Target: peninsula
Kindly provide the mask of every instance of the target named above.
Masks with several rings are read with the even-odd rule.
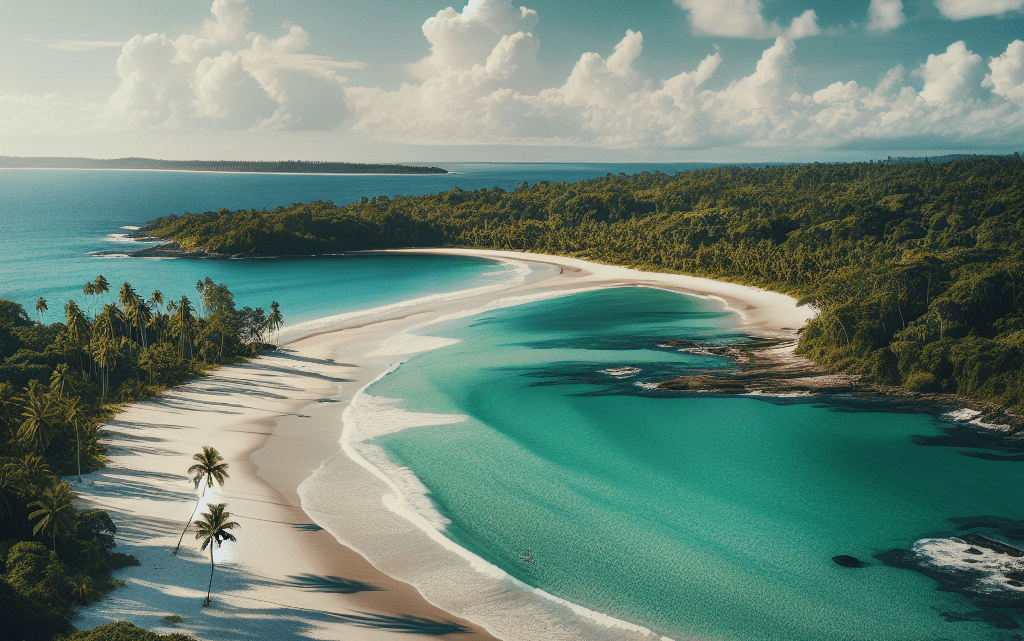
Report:
[[[1024,409],[1021,329],[1024,325],[1024,245],[1020,231],[1024,208],[1024,161],[1014,156],[963,158],[946,163],[887,161],[759,168],[721,167],[671,175],[661,173],[621,174],[575,183],[524,183],[511,192],[498,188],[393,198],[381,196],[341,206],[321,201],[264,211],[227,211],[165,216],[151,221],[138,233],[178,243],[162,248],[180,255],[209,256],[310,255],[399,248],[460,247],[554,254],[656,272],[682,273],[763,288],[791,295],[819,311],[802,332],[797,352],[833,372],[844,372],[915,393],[942,393],[998,403],[1017,413]]]
[[[165,160],[133,157],[113,159],[101,159],[66,157],[24,157],[0,156],[0,169],[18,168],[143,170],[260,173],[335,174],[447,174],[447,170],[437,167],[426,167],[395,164],[375,164],[317,161],[292,161],[182,160]]]

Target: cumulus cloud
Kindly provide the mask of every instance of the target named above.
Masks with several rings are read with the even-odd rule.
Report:
[[[327,129],[340,125],[345,116],[344,79],[336,71],[363,66],[306,53],[310,34],[294,24],[286,34],[274,39],[263,34],[247,32],[245,27],[252,13],[244,0],[214,0],[211,11],[215,19],[205,21],[198,35],[186,34],[172,40],[163,34],[137,36],[125,44],[117,64],[120,85],[109,100],[109,118],[128,127],[144,126],[168,128],[193,127],[245,130],[262,128]]]
[[[105,101],[90,100],[71,110],[66,103],[68,99],[54,95],[30,97],[5,96],[0,117],[0,129],[60,133],[130,130],[139,128],[248,130],[255,129],[293,129],[320,130],[338,127],[348,114],[344,89],[345,78],[338,73],[344,69],[363,68],[362,63],[346,62],[307,53],[309,33],[297,25],[285,25],[288,32],[276,38],[246,29],[252,14],[245,0],[213,0],[211,8],[212,18],[205,20],[195,34],[183,34],[173,39],[164,34],[137,35],[125,43],[86,41],[66,41],[48,46],[69,51],[80,51],[120,45],[121,51],[115,67],[120,84]],[[70,117],[59,117],[60,110],[66,110]],[[34,109],[36,122],[29,125]]]
[[[991,89],[993,93],[1004,97],[1020,104],[1024,104],[1024,41],[1016,40],[1009,44],[1005,52],[998,57],[990,59],[989,66],[991,73],[986,74],[983,85]]]
[[[919,95],[927,101],[948,103],[973,97],[980,85],[980,69],[981,57],[968,50],[962,40],[949,45],[944,54],[930,54],[925,63],[914,73],[924,79],[924,86]]]
[[[111,131],[152,128],[178,130],[341,129],[373,139],[404,144],[526,144],[606,147],[703,148],[730,146],[835,147],[845,145],[889,145],[901,139],[928,140],[935,144],[1001,145],[1024,138],[1024,42],[1016,40],[986,64],[961,41],[935,53],[911,73],[897,64],[872,85],[837,78],[810,88],[795,62],[796,36],[807,32],[817,21],[793,22],[786,29],[762,19],[760,3],[750,0],[727,0],[750,11],[729,30],[750,34],[783,31],[744,72],[722,79],[723,57],[711,43],[705,58],[662,81],[641,74],[644,36],[632,29],[600,51],[582,53],[563,82],[538,88],[538,15],[507,0],[473,0],[460,11],[446,9],[423,23],[430,54],[406,67],[413,78],[395,90],[350,85],[338,73],[356,65],[309,53],[309,32],[292,24],[276,37],[246,31],[250,13],[244,0],[215,0],[211,17],[193,33],[171,38],[164,34],[137,35],[124,45],[117,62],[118,88],[111,96],[0,96],[0,134]],[[900,10],[892,0],[873,4],[889,21]]]
[[[46,45],[53,49],[72,52],[90,51],[100,49],[122,47],[125,43],[117,41],[95,41],[73,40],[66,40]]]
[[[349,87],[347,93],[356,132],[387,141],[444,144],[502,143],[595,146],[611,148],[640,147],[706,148],[730,145],[827,147],[922,137],[950,144],[967,141],[995,143],[1024,133],[1024,112],[1013,102],[1020,91],[1024,43],[1011,45],[1003,55],[991,60],[983,91],[981,59],[960,41],[933,55],[911,75],[920,81],[920,92],[908,83],[908,75],[900,64],[887,72],[874,87],[839,81],[807,94],[801,92],[794,60],[795,40],[779,35],[748,73],[714,89],[705,88],[723,63],[720,53],[711,53],[694,68],[657,83],[640,75],[636,64],[643,51],[643,34],[629,30],[608,53],[584,52],[562,85],[535,92],[515,90],[515,74],[537,54],[531,33],[504,34],[494,31],[489,42],[475,44],[491,52],[470,67],[435,67],[434,75],[391,92],[376,88]],[[440,40],[433,50],[445,50]]]
[[[674,0],[680,7],[687,11],[693,32],[697,35],[708,35],[760,39],[773,38],[782,36],[792,39],[797,39],[817,35],[821,32],[815,11],[809,9],[793,19],[787,29],[774,20],[770,22],[763,17],[763,6],[760,0]]]
[[[944,17],[954,20],[963,20],[978,17],[1000,15],[1008,12],[1022,9],[1024,5],[1024,0],[935,0],[935,5]]]
[[[868,12],[868,23],[867,28],[871,31],[884,33],[894,30],[905,22],[906,18],[903,12],[903,4],[901,0],[871,0]]]
[[[509,0],[469,0],[467,6],[459,13],[449,6],[424,22],[422,32],[430,44],[431,54],[418,62],[406,66],[412,75],[421,79],[433,77],[450,69],[456,71],[467,71],[486,64],[494,50],[496,41],[507,38],[522,38],[529,34],[535,48],[538,42],[532,38],[532,31],[538,21],[537,12],[523,7],[514,7]],[[517,80],[528,81],[532,68],[516,69]],[[531,57],[520,62],[535,66],[535,58]]]

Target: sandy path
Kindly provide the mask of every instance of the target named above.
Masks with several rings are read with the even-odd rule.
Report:
[[[180,631],[202,639],[280,639],[503,638],[525,618],[540,616],[529,592],[507,581],[459,584],[425,598],[412,586],[394,578],[420,557],[409,541],[437,545],[397,513],[381,507],[396,490],[340,451],[341,415],[357,392],[420,346],[411,344],[405,331],[444,317],[507,302],[508,297],[536,297],[620,284],[657,286],[718,297],[743,314],[750,331],[785,335],[803,325],[811,313],[783,295],[704,279],[648,273],[563,258],[508,252],[436,250],[541,265],[519,282],[330,318],[291,327],[282,333],[287,346],[243,365],[221,367],[210,376],[133,405],[104,427],[110,463],[74,488],[86,503],[107,510],[117,525],[119,549],[136,555],[143,565],[116,573],[128,585],[82,613],[79,628],[124,619],[160,632]],[[202,607],[211,568],[189,531],[177,557],[169,555],[199,498],[184,473],[204,444],[216,447],[230,464],[230,480],[205,496],[206,503],[225,502],[240,527],[237,541],[217,551],[213,607]],[[589,638],[578,617],[566,610],[565,615],[546,615],[537,620],[543,638]],[[337,496],[303,505],[299,486],[316,473],[340,489]],[[509,612],[504,619],[483,612],[497,598]],[[185,617],[175,628],[163,622],[167,614]],[[617,630],[615,638],[644,638],[644,634]],[[444,563],[473,565],[453,552]],[[341,529],[363,534],[350,539]],[[486,622],[489,632],[469,620]]]

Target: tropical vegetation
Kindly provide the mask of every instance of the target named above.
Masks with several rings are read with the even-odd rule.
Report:
[[[671,175],[660,173],[621,174],[575,183],[523,183],[512,191],[497,188],[405,197],[379,196],[340,206],[325,200],[269,210],[214,211],[153,219],[144,232],[209,252],[237,255],[297,255],[408,247],[457,246],[551,253],[655,271],[693,274],[781,291],[815,307],[818,315],[803,329],[798,352],[834,371],[845,371],[917,392],[945,392],[994,401],[1019,411],[1024,410],[1024,161],[1016,154],[1004,157],[972,157],[937,164],[926,159],[794,166],[721,167]]]
[[[114,551],[116,527],[106,511],[75,508],[74,479],[103,465],[104,448],[99,440],[101,424],[118,412],[122,404],[141,399],[202,374],[221,363],[236,361],[271,346],[263,342],[264,334],[277,328],[262,308],[237,307],[227,286],[204,279],[195,305],[187,296],[165,303],[160,290],[145,299],[127,282],[115,291],[116,302],[106,302],[112,286],[102,275],[83,286],[84,302],[67,301],[62,322],[43,324],[49,306],[43,297],[36,302],[34,321],[20,304],[0,298],[0,618],[5,624],[4,637],[26,641],[47,640],[69,633],[69,639],[102,638],[149,639],[132,626],[109,629],[110,636],[82,636],[71,627],[74,605],[90,603],[119,585],[110,571],[139,563],[132,556]],[[213,448],[206,448],[190,472],[210,484],[228,477],[220,456]],[[274,305],[271,316],[282,318],[278,305]]]

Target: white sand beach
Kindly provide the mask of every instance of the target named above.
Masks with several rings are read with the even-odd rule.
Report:
[[[575,259],[515,252],[443,249],[421,251],[495,258],[518,268],[516,277],[491,286],[293,325],[282,331],[282,349],[262,355],[246,364],[222,367],[209,376],[131,406],[104,427],[109,464],[73,486],[84,504],[107,510],[118,526],[118,550],[133,553],[142,564],[116,573],[128,585],[84,610],[76,624],[83,628],[114,620],[128,620],[159,633],[182,632],[200,639],[449,639],[653,639],[646,630],[549,600],[450,542],[406,498],[408,487],[379,471],[359,429],[394,431],[429,420],[460,420],[410,415],[360,391],[413,353],[446,345],[445,339],[419,337],[416,332],[440,320],[593,288],[630,285],[660,287],[719,299],[742,316],[747,332],[791,337],[814,313],[781,294],[711,280],[599,265]],[[209,558],[187,532],[178,557],[170,555],[199,498],[185,472],[204,445],[217,448],[230,465],[228,483],[205,494],[204,503],[227,502],[239,538],[216,552],[212,607],[202,607],[210,574]],[[185,619],[174,626],[163,619],[171,614]]]

